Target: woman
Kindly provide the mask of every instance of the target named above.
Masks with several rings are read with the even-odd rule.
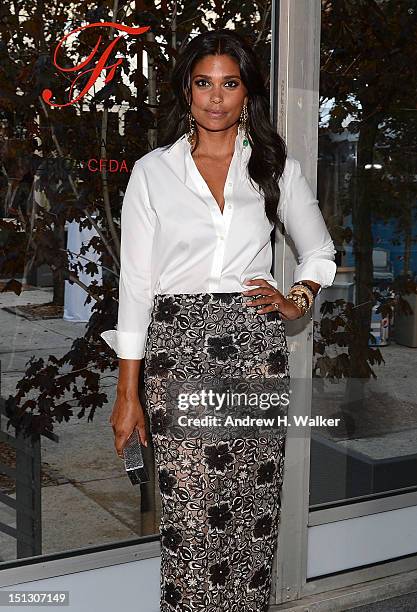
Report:
[[[214,427],[203,433],[195,426],[179,437],[171,432],[173,404],[169,404],[168,382],[193,383],[195,388],[222,381],[281,381],[288,378],[288,351],[283,322],[304,316],[318,291],[332,283],[335,275],[334,246],[316,201],[297,160],[287,157],[285,144],[270,123],[268,97],[255,54],[235,31],[221,30],[204,33],[191,40],[178,58],[171,78],[175,101],[167,121],[164,145],[144,155],[134,166],[122,208],[118,328],[101,334],[120,358],[117,397],[111,418],[118,455],[135,427],[143,444],[147,444],[143,410],[138,397],[138,377],[143,359],[146,407],[150,420],[161,495],[161,610],[188,612],[262,612],[268,609],[273,555],[277,540],[286,432],[234,437],[230,431],[225,438]],[[272,257],[270,235],[278,218],[293,239],[301,261],[295,270],[294,285],[285,297],[277,288],[277,283],[270,272]]]

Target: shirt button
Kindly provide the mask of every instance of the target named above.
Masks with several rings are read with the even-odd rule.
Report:
[[[232,186],[233,183],[230,181],[228,182],[228,186]]]
[[[228,205],[227,208],[230,209],[232,208],[232,205]]]

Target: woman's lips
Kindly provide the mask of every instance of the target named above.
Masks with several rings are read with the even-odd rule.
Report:
[[[214,118],[216,118],[221,117],[225,115],[225,112],[221,111],[213,111],[207,110],[208,114]]]

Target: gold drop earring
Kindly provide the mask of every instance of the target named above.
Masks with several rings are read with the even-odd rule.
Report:
[[[239,119],[239,123],[238,128],[242,130],[244,135],[243,144],[244,147],[247,147],[249,143],[248,138],[248,116],[247,105],[244,105],[241,112]]]
[[[196,123],[194,118],[192,114],[190,109],[188,112],[188,122],[189,128],[187,134],[187,138],[189,143],[192,144],[193,139],[195,134],[196,127]]]

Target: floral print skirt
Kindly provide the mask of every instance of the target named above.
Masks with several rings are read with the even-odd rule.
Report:
[[[174,383],[199,385],[221,380],[266,380],[289,379],[288,351],[283,322],[278,313],[257,314],[256,308],[242,305],[250,298],[238,293],[155,294],[144,357],[145,408],[149,418],[161,496],[160,534],[161,538],[160,612],[267,612],[269,605],[273,557],[277,542],[281,505],[280,498],[283,476],[286,428],[255,435],[220,434],[215,427],[208,427],[203,434],[197,426],[181,436],[172,431],[172,405],[168,400],[168,387]]]

